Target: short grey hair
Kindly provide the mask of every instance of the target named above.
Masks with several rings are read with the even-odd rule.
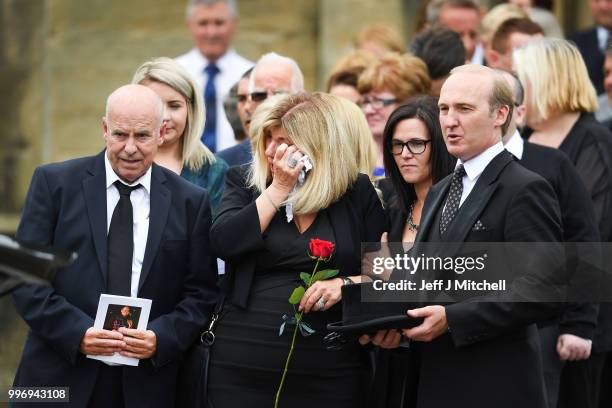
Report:
[[[186,10],[186,17],[188,20],[191,16],[194,8],[200,5],[207,6],[211,6],[217,3],[224,3],[227,7],[232,18],[238,18],[238,10],[236,0],[189,0]]]
[[[258,69],[261,65],[269,63],[282,64],[290,67],[292,71],[291,86],[291,92],[294,93],[304,92],[304,77],[302,72],[297,63],[294,59],[280,55],[274,52],[263,54],[256,63],[250,76],[249,89],[253,89],[255,76]]]
[[[431,0],[426,9],[426,13],[427,23],[434,24],[438,22],[440,10],[445,6],[457,7],[462,8],[468,8],[473,9],[479,13],[480,13],[480,0]]]

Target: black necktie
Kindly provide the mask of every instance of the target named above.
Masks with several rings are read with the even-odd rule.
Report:
[[[108,278],[107,293],[117,295],[130,296],[131,288],[132,261],[134,248],[133,235],[133,211],[130,199],[130,195],[132,191],[140,187],[140,184],[132,187],[126,185],[117,180],[114,184],[119,192],[120,198],[113,212],[108,235]]]
[[[459,166],[455,169],[452,177],[451,184],[442,215],[439,226],[441,235],[444,234],[450,224],[456,215],[458,211],[463,190],[463,185],[462,180],[466,173],[463,165],[459,163]]]
[[[216,90],[214,81],[216,76],[220,71],[218,67],[213,64],[209,64],[204,70],[208,77],[204,91],[204,99],[206,111],[205,126],[202,138],[203,143],[214,153],[216,150],[216,136],[217,130],[216,117],[217,113],[216,111],[217,105]]]

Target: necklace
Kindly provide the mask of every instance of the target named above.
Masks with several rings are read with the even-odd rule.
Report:
[[[408,215],[406,223],[408,224],[408,229],[413,232],[414,232],[418,231],[419,225],[415,224],[413,218],[413,212],[414,204],[413,202],[409,208],[409,210]]]

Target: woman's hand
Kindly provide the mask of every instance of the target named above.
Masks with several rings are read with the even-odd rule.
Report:
[[[273,160],[272,167],[273,178],[271,186],[272,188],[286,196],[291,192],[295,185],[300,172],[304,166],[304,163],[298,160],[304,155],[293,145],[289,146],[283,142],[277,149]]]
[[[341,288],[344,282],[341,278],[336,278],[332,279],[315,282],[310,288],[308,288],[300,301],[299,310],[305,313],[312,311],[326,311],[341,300]],[[324,299],[324,306],[320,308],[320,299]]]

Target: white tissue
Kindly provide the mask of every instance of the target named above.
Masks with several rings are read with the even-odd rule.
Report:
[[[311,170],[313,166],[310,159],[307,155],[303,155],[297,162],[303,162],[304,166],[300,172],[296,183],[293,189],[289,195],[285,207],[286,215],[288,224],[293,220],[293,201],[294,197],[302,186],[303,186],[307,172]]]

